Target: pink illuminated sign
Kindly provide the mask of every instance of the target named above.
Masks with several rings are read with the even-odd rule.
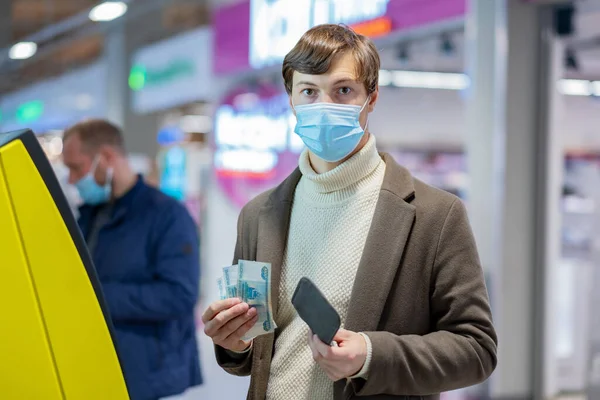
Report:
[[[332,0],[272,0],[267,2],[268,6],[261,7],[253,13],[251,0],[247,0],[237,4],[217,9],[213,17],[214,37],[214,71],[218,74],[226,74],[251,69],[253,64],[257,67],[276,64],[298,37],[298,32],[304,31],[318,23],[329,22],[343,22],[351,25],[380,20],[386,23],[385,31],[396,32],[420,27],[465,16],[467,0],[348,0],[344,3],[356,6],[333,7],[331,12],[325,6],[335,6],[340,1]],[[276,38],[266,45],[262,38],[260,43],[252,43],[251,33],[256,26],[260,26],[256,40],[264,36],[264,32],[276,34]],[[305,5],[303,14],[296,10],[299,6],[289,7],[277,6],[288,2]],[[258,6],[265,0],[254,0]],[[256,15],[257,21],[251,21],[251,15]]]

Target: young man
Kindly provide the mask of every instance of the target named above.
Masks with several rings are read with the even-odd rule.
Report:
[[[240,339],[256,320],[256,312],[234,298],[213,303],[204,313],[205,331],[214,340],[218,363],[231,374],[252,376],[248,398],[276,400],[365,398],[372,399],[438,398],[438,393],[475,384],[487,379],[495,368],[497,343],[481,266],[464,206],[457,197],[416,180],[387,154],[378,154],[375,139],[368,131],[368,119],[378,100],[379,54],[371,41],[340,25],[320,25],[308,31],[283,61],[283,79],[298,121],[295,130],[308,148],[300,157],[299,168],[278,187],[252,200],[240,213],[234,262],[239,258],[272,263],[272,298],[277,332],[246,342]],[[343,327],[335,337],[338,347],[326,345],[313,336],[291,306],[291,297],[300,277],[312,279],[340,314]]]
[[[148,186],[130,168],[119,129],[107,121],[89,120],[71,127],[64,134],[64,162],[69,169],[69,183],[74,184],[85,204],[80,209],[80,227],[89,247],[114,325],[120,360],[129,391],[132,400],[154,400],[183,392],[189,387],[201,384],[201,378],[195,332],[194,309],[198,295],[199,275],[199,241],[195,224],[186,209],[175,200]]]

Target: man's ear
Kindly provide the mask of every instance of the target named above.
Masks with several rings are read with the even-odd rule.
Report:
[[[112,162],[116,155],[116,151],[113,147],[106,145],[102,145],[98,150],[98,154],[102,160],[108,163]]]
[[[373,112],[374,109],[378,99],[379,93],[379,86],[377,86],[376,90],[372,93],[371,93],[369,102],[368,107],[368,111],[369,113]]]

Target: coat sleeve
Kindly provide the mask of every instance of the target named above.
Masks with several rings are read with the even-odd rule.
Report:
[[[493,325],[486,286],[475,243],[464,206],[457,198],[450,208],[441,232],[433,268],[430,299],[432,318],[435,322],[434,331],[424,336],[412,335],[400,336],[387,332],[366,332],[372,343],[372,356],[368,380],[359,379],[351,381],[358,396],[364,396],[381,394],[422,396],[439,393],[477,384],[488,378],[496,367],[497,338]]]
[[[222,367],[227,372],[233,375],[242,376],[247,376],[251,374],[252,365],[253,347],[243,353],[234,353],[225,349],[221,346],[215,345],[215,354],[218,365]],[[238,218],[237,229],[237,236],[233,261],[233,265],[237,264],[239,259],[243,258],[243,249],[242,251],[243,239],[244,210],[243,208]]]
[[[131,283],[125,282],[102,282],[102,287],[112,319],[118,321],[159,321],[175,319],[192,314],[198,297],[199,275],[199,242],[197,228],[193,220],[185,208],[178,204],[157,218],[154,257],[154,276],[152,281]]]

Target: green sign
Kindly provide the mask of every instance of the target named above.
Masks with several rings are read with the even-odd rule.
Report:
[[[41,101],[30,101],[20,105],[16,112],[16,117],[17,121],[21,123],[25,123],[32,122],[38,120],[42,116],[44,109],[44,103]]]
[[[135,65],[131,68],[128,82],[131,89],[135,91],[139,91],[149,86],[154,86],[164,84],[174,80],[189,76],[193,76],[195,72],[195,65],[192,60],[182,59],[176,59],[165,66],[160,68],[153,68],[146,65],[138,64]]]
[[[15,120],[20,123],[29,123],[34,122],[40,119],[44,112],[44,102],[37,100],[26,102],[18,105],[16,109],[11,107],[11,108],[0,110],[0,123],[5,119],[9,121],[13,121]]]
[[[146,70],[144,66],[140,65],[135,65],[137,66],[133,66],[130,72],[128,81],[131,89],[136,91],[141,90],[145,86],[146,80]]]

